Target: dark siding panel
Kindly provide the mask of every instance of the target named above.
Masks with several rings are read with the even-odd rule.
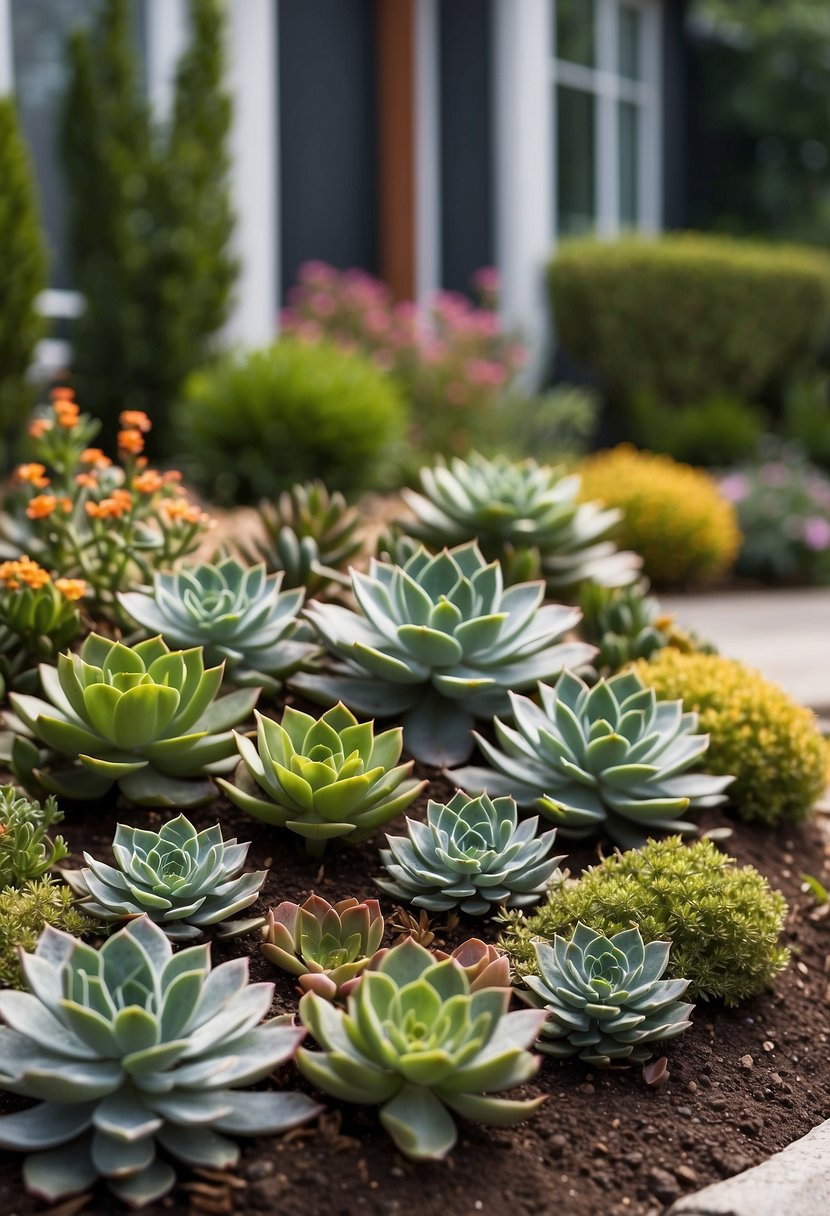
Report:
[[[473,271],[494,261],[493,176],[493,127],[491,107],[492,36],[491,6],[489,0],[441,0],[439,11],[441,137],[442,275],[444,286],[452,290],[467,291]]]
[[[305,259],[322,259],[340,267],[359,266],[372,272],[377,269],[376,195],[375,50],[372,0],[280,0],[278,37],[281,242],[281,272],[283,292],[295,282],[297,268]]]
[[[663,220],[666,229],[684,227],[688,221],[688,191],[689,155],[687,57],[684,24],[687,0],[666,0],[664,16],[663,65]]]

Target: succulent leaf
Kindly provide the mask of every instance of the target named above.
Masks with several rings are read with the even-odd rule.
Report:
[[[333,905],[319,896],[312,895],[301,906],[287,901],[269,911],[267,922],[262,928],[262,953],[276,966],[298,977],[301,990],[315,992],[327,1001],[346,995],[354,986],[357,979],[378,952],[384,931],[384,920],[377,900],[360,901],[349,897]]]

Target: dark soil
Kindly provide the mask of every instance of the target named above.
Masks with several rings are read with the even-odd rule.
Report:
[[[234,1176],[198,1177],[181,1168],[178,1190],[148,1213],[263,1212],[289,1216],[473,1216],[480,1212],[488,1216],[658,1216],[676,1197],[760,1162],[830,1116],[828,969],[830,962],[829,920],[816,917],[814,900],[800,892],[800,874],[808,873],[828,882],[828,853],[820,823],[776,833],[738,825],[724,847],[742,862],[755,864],[791,903],[785,938],[793,951],[793,961],[772,992],[731,1011],[715,1005],[698,1006],[691,1031],[667,1045],[671,1074],[668,1084],[654,1091],[643,1084],[639,1069],[592,1070],[578,1062],[547,1060],[526,1094],[546,1093],[549,1101],[529,1123],[505,1131],[465,1125],[452,1159],[440,1164],[411,1164],[402,1159],[379,1127],[375,1110],[345,1106],[325,1097],[327,1112],[316,1124],[278,1139],[244,1140],[241,1162]],[[359,848],[330,852],[323,867],[306,859],[294,837],[273,831],[220,800],[191,817],[200,828],[221,819],[227,835],[253,841],[248,861],[255,868],[271,867],[258,911],[287,898],[300,900],[314,889],[332,901],[350,895],[373,897],[379,838]],[[105,859],[117,820],[160,824],[161,813],[100,808],[70,810],[63,828],[78,865],[83,848]],[[275,982],[274,1014],[297,1009],[292,979],[259,957],[255,934],[213,949],[217,962],[249,950],[252,978]],[[29,1216],[44,1207],[23,1194],[18,1156],[0,1157],[0,1213]],[[491,922],[466,917],[448,933],[437,925],[438,942],[456,943],[471,935],[495,939],[497,929]],[[81,1204],[55,1209],[110,1215],[117,1206],[102,1187]],[[571,852],[567,863],[574,873],[597,858],[595,852]],[[291,1065],[278,1080],[289,1087],[309,1088]],[[445,799],[450,788],[438,777],[431,784],[431,795]],[[729,822],[712,814],[703,826],[709,828]],[[12,1109],[12,1099],[2,1099],[0,1109]],[[395,911],[384,899],[386,917]]]

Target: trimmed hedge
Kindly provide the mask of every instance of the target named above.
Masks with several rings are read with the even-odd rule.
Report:
[[[617,400],[626,400],[646,392],[668,403],[695,403],[724,391],[750,400],[770,386],[782,384],[813,364],[830,329],[830,256],[818,250],[791,246],[775,246],[685,232],[650,240],[631,236],[615,242],[582,239],[564,244],[549,265],[549,284],[557,339],[569,354],[589,366]]]

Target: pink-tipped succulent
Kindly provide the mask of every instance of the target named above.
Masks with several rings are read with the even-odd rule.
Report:
[[[297,977],[302,991],[312,991],[328,1000],[346,996],[379,949],[384,930],[384,921],[378,901],[371,899],[361,902],[354,898],[344,899],[333,905],[313,893],[302,905],[286,901],[270,911],[261,931],[263,954],[276,966]]]
[[[489,988],[508,988],[511,984],[509,957],[492,945],[488,944],[477,938],[471,938],[459,945],[450,954],[440,950],[433,951],[440,961],[451,957],[464,971],[469,981],[471,992]]]

